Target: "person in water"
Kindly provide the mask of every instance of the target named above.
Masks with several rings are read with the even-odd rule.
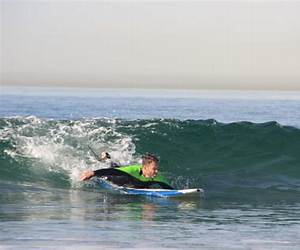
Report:
[[[99,169],[95,171],[89,170],[86,171],[81,174],[80,179],[82,181],[88,180],[93,177],[100,177],[105,179],[117,185],[136,188],[153,188],[157,187],[164,189],[174,189],[168,183],[165,177],[158,173],[159,167],[159,159],[155,155],[147,153],[142,158],[142,165],[137,165],[123,166],[104,169]]]
[[[112,168],[120,166],[121,165],[111,160],[111,157],[109,153],[107,152],[101,152],[99,156],[99,160],[102,162],[108,163],[110,166]]]

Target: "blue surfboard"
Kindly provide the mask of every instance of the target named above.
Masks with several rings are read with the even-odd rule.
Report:
[[[173,190],[169,189],[142,189],[125,187],[114,184],[104,179],[100,178],[98,178],[98,182],[101,188],[120,193],[124,194],[133,195],[140,195],[156,197],[173,197],[194,196],[203,196],[204,194],[204,190],[200,188],[192,189]]]

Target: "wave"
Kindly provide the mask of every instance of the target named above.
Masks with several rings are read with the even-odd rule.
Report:
[[[69,187],[80,185],[78,179],[79,173],[84,170],[90,168],[94,169],[106,167],[105,163],[97,162],[88,148],[88,144],[98,152],[104,150],[109,151],[113,159],[123,165],[138,162],[143,152],[153,152],[160,156],[162,170],[172,181],[173,185],[179,188],[192,187],[202,187],[216,193],[230,190],[238,193],[244,190],[270,190],[300,192],[300,129],[294,127],[282,126],[275,122],[260,123],[240,122],[226,124],[211,120],[188,120],[184,121],[168,119],[134,120],[102,119],[60,120],[46,120],[31,116],[26,117],[0,118],[0,180],[40,183],[47,185],[62,187]]]

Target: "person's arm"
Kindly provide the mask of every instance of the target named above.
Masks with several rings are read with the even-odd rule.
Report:
[[[83,181],[88,180],[94,176],[95,176],[95,172],[91,170],[87,170],[83,172],[80,176],[80,181]]]
[[[119,164],[115,162],[111,161],[110,166],[112,168],[120,167],[120,164]]]
[[[122,173],[115,169],[110,168],[106,169],[99,169],[95,171],[89,170],[86,171],[81,174],[80,179],[82,181],[88,180],[93,177],[95,176],[100,177],[108,175],[113,176],[117,176],[122,175]]]

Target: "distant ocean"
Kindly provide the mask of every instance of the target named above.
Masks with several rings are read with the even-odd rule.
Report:
[[[0,249],[112,249],[117,248],[134,249],[300,249],[300,92],[239,91],[100,89],[14,87],[0,87]],[[105,150],[111,153],[113,159],[124,165],[139,162],[143,152],[152,152],[160,157],[161,170],[171,181],[172,185],[178,188],[204,188],[205,198],[196,197],[185,199],[150,198],[107,193],[91,181],[83,183],[77,179],[82,170],[108,167],[96,161],[88,146],[99,152]]]

